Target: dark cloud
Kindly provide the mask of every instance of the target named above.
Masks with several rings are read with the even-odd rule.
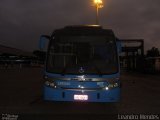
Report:
[[[110,4],[108,10],[105,8],[106,10],[104,11],[108,11],[107,14],[103,13],[102,17],[104,17],[106,15],[106,18],[102,19],[102,21],[104,25],[107,23],[109,27],[114,29],[119,37],[120,38],[144,38],[145,40],[145,48],[147,49],[151,47],[151,46],[155,46],[160,48],[160,41],[159,39],[160,37],[157,30],[160,29],[160,25],[159,20],[160,22],[160,16],[159,12],[160,8],[159,9],[160,1],[158,0],[114,0],[109,0],[110,2]]]
[[[95,24],[95,8],[91,4],[93,0],[37,0],[0,0],[0,44],[2,44],[26,50],[32,51],[33,49],[37,49],[39,36],[42,34],[49,34],[55,29],[66,25],[79,24]],[[104,0],[104,8],[100,10],[100,20],[101,24],[106,28],[112,28],[115,32],[116,35],[120,38],[145,38],[145,48],[147,49],[153,46],[160,47],[160,39],[159,41],[160,36],[159,32],[160,28],[160,15],[159,13],[160,9],[159,4],[160,6],[160,0]]]

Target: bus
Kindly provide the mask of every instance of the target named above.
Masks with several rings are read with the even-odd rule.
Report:
[[[87,25],[83,26],[67,26],[63,28],[55,30],[50,36],[42,35],[40,41],[40,45],[41,49],[42,49],[47,38],[50,41],[47,48],[46,57],[44,79],[45,79],[44,88],[44,100],[49,101],[54,101],[87,102],[120,102],[120,71],[119,60],[120,44],[118,40],[111,29],[104,29],[100,26],[94,25]]]

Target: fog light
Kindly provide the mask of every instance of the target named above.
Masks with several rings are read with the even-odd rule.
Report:
[[[107,87],[104,89],[109,90],[109,88]]]

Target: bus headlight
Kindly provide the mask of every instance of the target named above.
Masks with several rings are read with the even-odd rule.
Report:
[[[114,88],[119,87],[119,85],[116,81],[116,83],[109,84],[108,87],[110,89]]]
[[[53,87],[56,88],[56,87],[55,83],[50,81],[46,81],[45,84],[47,86]]]
[[[50,86],[50,82],[48,81],[46,81],[45,84],[46,86]]]

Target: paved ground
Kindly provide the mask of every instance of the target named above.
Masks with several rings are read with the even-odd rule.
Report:
[[[39,68],[24,68],[20,69],[18,68],[14,68],[4,69],[0,68],[0,113],[2,114],[19,115],[23,116],[23,119],[29,116],[34,119],[37,118],[37,119],[49,117],[57,119],[73,119],[82,120],[86,118],[91,120],[96,118],[101,119],[109,116],[113,116],[113,115],[117,117],[117,114],[160,114],[160,86],[159,88],[160,82],[160,75],[149,75],[133,73],[122,73],[121,79],[122,81],[122,98],[120,103],[113,103],[115,104],[107,103],[103,104],[97,103],[82,103],[50,102],[44,102],[42,99],[42,93],[43,91],[42,86],[44,82],[42,78],[43,74],[43,69]],[[42,116],[39,118],[37,117]]]

